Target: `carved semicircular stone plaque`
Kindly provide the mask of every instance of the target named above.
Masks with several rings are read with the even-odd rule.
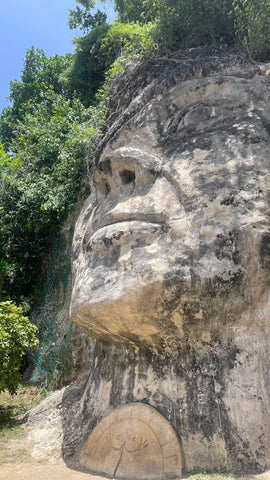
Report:
[[[145,404],[135,403],[118,407],[97,425],[88,438],[80,455],[80,464],[93,473],[106,475],[113,478],[142,480],[147,479],[163,480],[169,478],[181,477],[181,452],[179,442],[171,425],[157,410]]]

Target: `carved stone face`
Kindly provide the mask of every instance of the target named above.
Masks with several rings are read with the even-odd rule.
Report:
[[[77,223],[74,242],[74,283],[71,309],[72,319],[88,330],[92,336],[132,342],[143,345],[158,346],[166,337],[182,339],[186,333],[185,326],[191,320],[205,326],[211,317],[217,331],[220,324],[238,317],[256,295],[260,295],[260,272],[264,268],[268,223],[267,190],[269,186],[269,169],[270,149],[269,134],[270,108],[267,102],[269,83],[264,76],[221,75],[180,82],[162,95],[156,96],[123,126],[103,150],[94,173],[94,191],[86,203]]]

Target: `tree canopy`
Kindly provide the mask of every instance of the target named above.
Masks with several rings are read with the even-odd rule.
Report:
[[[77,5],[75,9],[68,11],[70,12],[69,16],[69,20],[68,24],[71,29],[79,28],[83,30],[85,33],[96,27],[106,23],[107,15],[99,10],[93,13],[92,11],[95,6],[96,1],[92,0],[77,0],[75,1],[83,7],[83,9]]]
[[[38,292],[38,286],[42,280],[42,260],[48,249],[52,233],[67,213],[76,203],[78,193],[82,192],[81,179],[86,168],[85,155],[85,147],[90,137],[98,139],[102,113],[93,107],[85,108],[75,93],[65,87],[60,75],[70,64],[70,56],[46,58],[45,52],[31,48],[27,53],[21,79],[11,83],[12,106],[3,111],[0,121],[2,147],[0,151],[1,188],[0,192],[1,226],[2,233],[0,241],[0,246],[2,255],[1,268],[3,288],[1,293],[17,301]]]

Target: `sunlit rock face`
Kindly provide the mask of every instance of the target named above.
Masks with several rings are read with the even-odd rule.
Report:
[[[200,332],[207,327],[211,335],[227,336],[241,313],[263,294],[262,280],[268,234],[269,137],[270,108],[268,103],[269,83],[264,76],[252,75],[238,65],[231,73],[222,63],[219,71],[210,71],[208,75],[181,81],[181,69],[172,64],[170,74],[175,73],[174,85],[154,94],[142,108],[123,124],[107,143],[100,156],[94,175],[95,192],[86,204],[78,220],[74,245],[74,283],[72,305],[72,318],[96,337],[157,347],[167,339],[184,338],[186,323],[190,329],[191,319],[199,320]]]
[[[193,51],[190,59],[180,55],[170,59],[155,59],[124,74],[121,82],[115,85],[115,96],[111,103],[110,124],[101,147],[93,178],[93,191],[80,214],[74,237],[71,318],[97,340],[95,368],[91,373],[84,395],[84,416],[91,415],[84,441],[104,415],[124,403],[143,402],[155,407],[173,426],[181,442],[184,472],[196,469],[260,471],[270,467],[270,391],[269,360],[270,356],[269,253],[270,81],[267,66],[259,68],[232,54],[204,56]],[[106,354],[99,345],[105,342]]]

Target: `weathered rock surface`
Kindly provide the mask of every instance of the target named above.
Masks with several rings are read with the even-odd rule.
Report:
[[[269,271],[270,261],[269,238],[270,82],[268,65],[261,68],[234,54],[203,55],[194,50],[189,58],[180,55],[170,59],[154,59],[141,66],[126,72],[122,82],[115,83],[109,124],[94,174],[94,189],[78,220],[74,237],[71,318],[96,339],[92,368],[86,386],[65,390],[62,407],[63,451],[66,464],[79,468],[87,440],[113,410],[123,405],[141,402],[158,411],[174,428],[181,448],[184,473],[197,469],[248,472],[259,472],[270,468],[270,379],[269,372],[270,334]],[[92,457],[87,469],[102,473],[98,458]],[[136,478],[133,463],[124,478]],[[104,439],[104,453],[109,442]],[[140,478],[148,477],[142,471]]]
[[[31,457],[36,460],[43,461],[49,459],[51,463],[57,463],[61,457],[62,452],[63,432],[61,417],[62,401],[64,390],[62,390],[54,393],[49,397],[43,401],[36,407],[32,409],[26,414],[25,419],[27,426],[28,433],[26,441]]]

